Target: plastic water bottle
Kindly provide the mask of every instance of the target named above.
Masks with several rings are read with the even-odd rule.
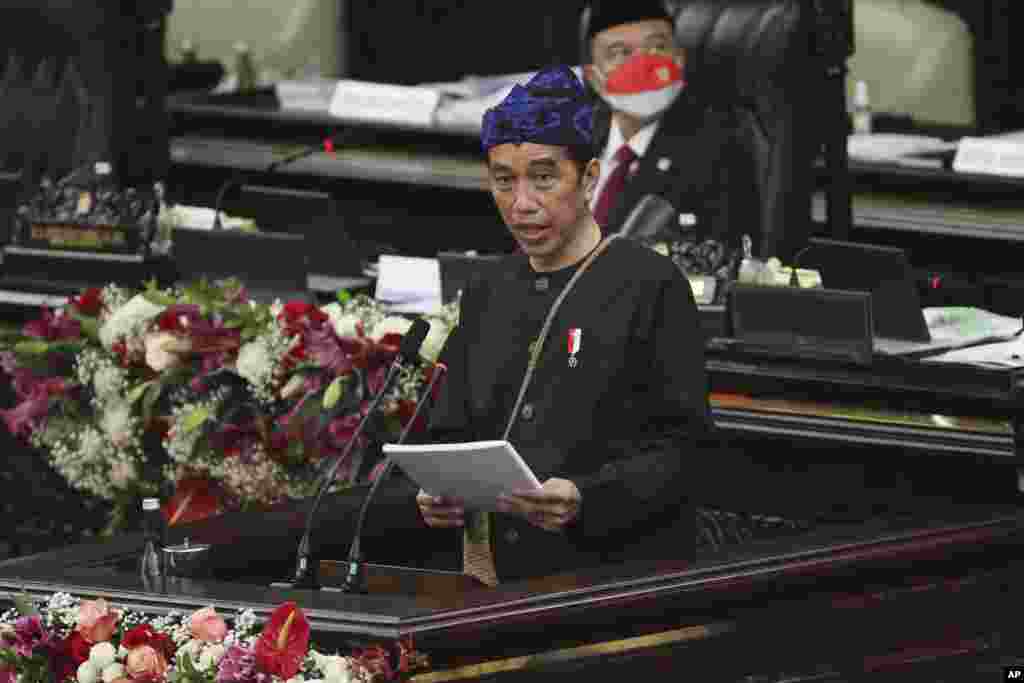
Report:
[[[165,524],[160,511],[160,503],[158,498],[144,498],[142,502],[143,526],[145,537],[145,543],[142,555],[140,559],[140,571],[144,579],[160,578],[163,574],[163,553]]]
[[[854,134],[871,134],[873,125],[872,112],[867,83],[864,81],[856,81],[852,106],[852,126]]]

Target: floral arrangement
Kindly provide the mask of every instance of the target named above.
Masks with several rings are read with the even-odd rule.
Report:
[[[369,297],[339,294],[338,301],[322,307],[299,301],[269,305],[253,302],[237,280],[160,290],[153,282],[140,292],[112,286],[86,291],[58,310],[43,309],[40,318],[0,340],[0,366],[8,375],[18,403],[0,414],[9,431],[45,453],[55,469],[77,490],[113,502],[115,512],[136,504],[139,495],[165,495],[164,513],[170,523],[189,521],[220,512],[311,495],[322,469],[344,453],[375,392],[379,390],[411,320],[389,315]],[[337,486],[351,484],[360,476],[371,478],[378,472],[364,456],[408,424],[446,338],[456,322],[457,306],[451,305],[432,318],[419,369],[404,369],[337,474]]]
[[[394,680],[400,674],[425,664],[425,658],[413,651],[411,639],[399,641],[390,650],[380,646],[352,650],[347,656],[325,653],[310,644],[310,626],[301,609],[291,602],[279,606],[261,628],[252,610],[241,611],[230,622],[209,606],[188,615],[173,612],[159,618],[119,609],[102,598],[84,601],[65,593],[57,593],[39,604],[24,597],[17,599],[15,608],[0,614],[0,683],[100,683],[242,683],[309,682],[340,683]]]

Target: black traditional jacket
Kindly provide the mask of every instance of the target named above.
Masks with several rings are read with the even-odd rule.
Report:
[[[509,440],[542,482],[551,477],[570,478],[583,494],[579,519],[565,532],[546,532],[515,516],[495,514],[492,529],[497,571],[501,581],[549,574],[626,559],[688,559],[694,552],[693,510],[688,498],[699,477],[698,459],[713,445],[701,333],[690,285],[670,260],[637,243],[620,239],[613,242],[582,276],[558,312]],[[522,254],[506,258],[497,269],[472,282],[462,297],[460,323],[447,342],[442,356],[450,371],[431,421],[431,439],[440,442],[501,439],[526,369],[530,350],[551,305],[577,268],[537,274]]]

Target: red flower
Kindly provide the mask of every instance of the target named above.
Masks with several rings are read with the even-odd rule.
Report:
[[[298,672],[307,653],[310,633],[310,627],[302,611],[292,602],[286,602],[274,611],[255,645],[257,666],[260,671],[274,675],[286,680],[293,678]]]
[[[398,402],[398,416],[403,429],[411,421],[416,409],[416,402],[409,400],[402,400]],[[412,428],[410,430],[411,433],[417,433],[426,431],[427,427],[426,414],[421,412]]]
[[[56,341],[66,339],[79,338],[81,331],[81,323],[62,311],[55,313],[47,308],[43,308],[39,319],[28,322],[23,327],[23,335],[49,341]]]
[[[76,667],[89,659],[89,655],[92,645],[80,634],[76,632],[67,638],[67,652],[73,662],[75,663]]]
[[[220,490],[207,478],[186,478],[177,482],[175,493],[162,507],[161,511],[169,526],[201,520],[219,514],[222,510]]]
[[[142,624],[127,631],[122,638],[121,644],[128,650],[148,644],[155,637],[156,633],[149,624]]]
[[[81,664],[89,659],[89,653],[91,646],[80,633],[74,631],[58,645],[52,655],[51,666],[55,675],[54,680],[63,681],[70,677],[74,677],[76,670]]]
[[[148,646],[169,660],[175,654],[175,648],[173,642],[168,635],[156,632],[149,624],[142,624],[131,629],[124,634],[121,643],[128,651],[144,646]]]
[[[80,314],[94,317],[98,316],[103,307],[101,289],[93,287],[86,290],[79,296],[71,298],[71,303],[77,310]]]

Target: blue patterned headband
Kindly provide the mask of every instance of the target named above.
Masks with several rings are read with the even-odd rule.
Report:
[[[524,86],[516,85],[499,105],[484,112],[482,131],[482,145],[485,152],[498,145],[509,143],[519,144],[525,142],[558,146],[589,146],[593,144],[592,116],[593,108],[580,81],[568,67],[558,65],[539,72]]]

